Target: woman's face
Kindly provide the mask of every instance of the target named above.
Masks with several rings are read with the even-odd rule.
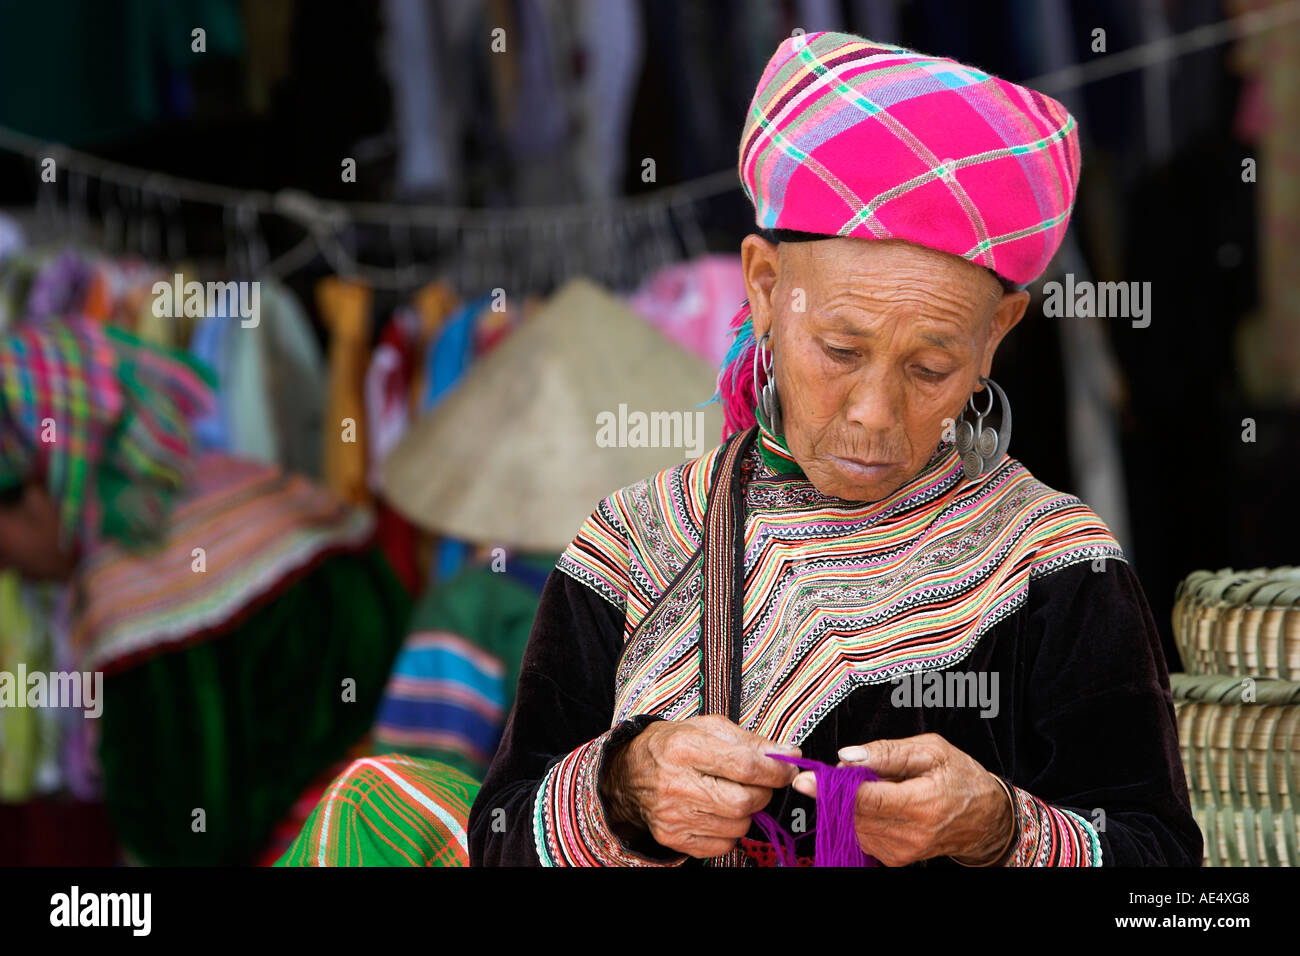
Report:
[[[71,576],[76,564],[75,556],[59,547],[59,520],[56,505],[42,485],[30,481],[10,500],[0,501],[0,570],[14,569],[27,578],[41,580],[66,580]]]
[[[891,494],[926,466],[949,423],[958,417],[982,375],[989,376],[995,347],[1023,315],[1029,299],[1026,292],[1007,293],[988,271],[959,258],[908,243],[840,238],[775,246],[752,234],[742,244],[742,259],[756,337],[770,330],[784,434],[791,453],[820,492],[851,501],[876,501]]]

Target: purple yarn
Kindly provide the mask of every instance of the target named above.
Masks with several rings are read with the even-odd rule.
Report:
[[[868,767],[857,765],[836,767],[818,761],[768,753],[772,759],[784,761],[814,772],[817,784],[814,867],[858,867],[879,865],[877,860],[863,852],[858,842],[854,825],[856,794],[862,782],[879,780],[878,775]],[[775,848],[780,866],[787,867],[797,866],[795,839],[770,815],[760,811],[753,819]]]

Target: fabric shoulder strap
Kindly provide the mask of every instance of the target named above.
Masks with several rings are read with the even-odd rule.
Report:
[[[707,501],[702,553],[701,626],[701,714],[719,714],[739,723],[741,699],[742,614],[745,522],[742,463],[757,434],[758,425],[733,436],[720,456],[712,478]],[[746,854],[738,845],[727,853],[707,860],[707,866],[729,868],[746,866]]]
[[[701,667],[702,687],[701,714],[719,714],[738,722],[740,717],[741,625],[744,568],[744,541],[745,519],[741,463],[757,435],[758,425],[734,435],[719,456],[710,485],[706,509],[702,562]]]

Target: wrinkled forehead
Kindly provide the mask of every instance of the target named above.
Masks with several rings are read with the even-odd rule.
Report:
[[[995,273],[956,256],[903,241],[833,237],[818,241],[782,243],[778,246],[778,267],[781,283],[790,291],[800,290],[810,306],[840,301],[883,305],[908,303],[920,309],[931,303],[939,312],[985,319],[1007,291]]]

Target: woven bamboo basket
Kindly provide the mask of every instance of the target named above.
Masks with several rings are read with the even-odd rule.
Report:
[[[1179,583],[1171,619],[1184,670],[1189,674],[1250,675],[1300,681],[1300,567],[1284,567],[1241,570],[1195,571]]]
[[[1300,865],[1300,857],[1295,856],[1296,815],[1292,811],[1256,813],[1252,810],[1236,810],[1224,807],[1208,807],[1194,803],[1191,809],[1205,839],[1204,866],[1277,866],[1284,867]]]
[[[1209,865],[1300,866],[1300,844],[1296,818],[1300,803],[1300,682],[1264,678],[1248,679],[1232,676],[1172,674],[1170,678],[1179,731],[1181,753],[1194,812],[1205,837],[1205,862]]]

